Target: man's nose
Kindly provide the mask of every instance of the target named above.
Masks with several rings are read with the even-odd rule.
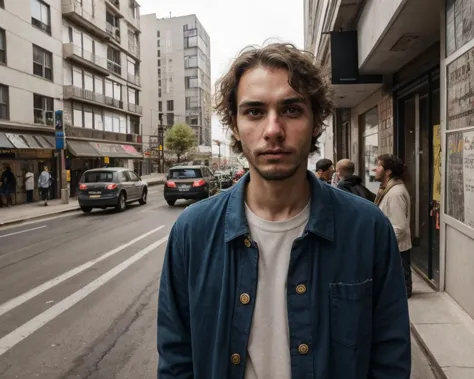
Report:
[[[281,117],[278,113],[274,111],[270,111],[267,118],[267,123],[265,127],[265,131],[264,138],[268,140],[273,139],[282,139],[284,136],[284,131]]]

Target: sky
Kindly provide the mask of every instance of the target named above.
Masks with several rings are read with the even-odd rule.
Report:
[[[158,18],[173,16],[181,16],[195,13],[210,37],[211,43],[211,80],[213,88],[216,80],[224,74],[241,49],[248,45],[261,45],[267,40],[295,43],[294,44],[302,49],[304,45],[303,10],[303,0],[137,0],[141,6],[140,15],[155,13]],[[212,139],[226,140],[217,117],[213,115],[212,130]],[[221,147],[221,154],[226,155],[226,147]],[[217,153],[217,147],[213,145],[213,152]]]

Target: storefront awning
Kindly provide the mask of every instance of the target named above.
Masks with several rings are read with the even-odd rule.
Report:
[[[0,148],[9,149],[55,149],[55,144],[54,137],[28,134],[4,133],[0,133]]]
[[[143,154],[138,152],[134,146],[130,145],[125,145],[106,143],[92,142],[69,140],[67,142],[68,149],[75,157],[108,157],[112,158],[135,159],[143,158]]]
[[[99,151],[96,150],[89,142],[83,141],[68,140],[67,143],[67,147],[68,149],[71,153],[72,154],[77,157],[82,157],[93,158],[102,157],[102,156]]]

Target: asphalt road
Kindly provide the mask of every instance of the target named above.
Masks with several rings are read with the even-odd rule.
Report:
[[[0,229],[0,379],[25,378],[136,379],[156,378],[157,355],[156,350],[156,322],[157,292],[167,236],[174,221],[188,203],[180,202],[171,209],[163,200],[161,186],[151,188],[147,206],[131,205],[124,213],[96,210],[87,215],[79,212],[9,228]],[[433,379],[428,363],[418,346],[413,344],[413,379]]]

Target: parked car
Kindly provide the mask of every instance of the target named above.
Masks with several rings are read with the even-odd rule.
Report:
[[[128,169],[122,168],[101,168],[88,170],[83,174],[79,182],[78,201],[82,211],[88,213],[94,208],[102,208],[113,207],[118,211],[124,211],[127,203],[138,201],[142,205],[146,204],[147,200],[148,188],[147,183],[143,181],[136,173]]]
[[[217,178],[207,166],[177,166],[170,169],[164,188],[164,197],[168,204],[171,206],[175,205],[176,201],[180,199],[191,200],[200,200],[211,196],[217,193],[219,187],[219,183]]]

